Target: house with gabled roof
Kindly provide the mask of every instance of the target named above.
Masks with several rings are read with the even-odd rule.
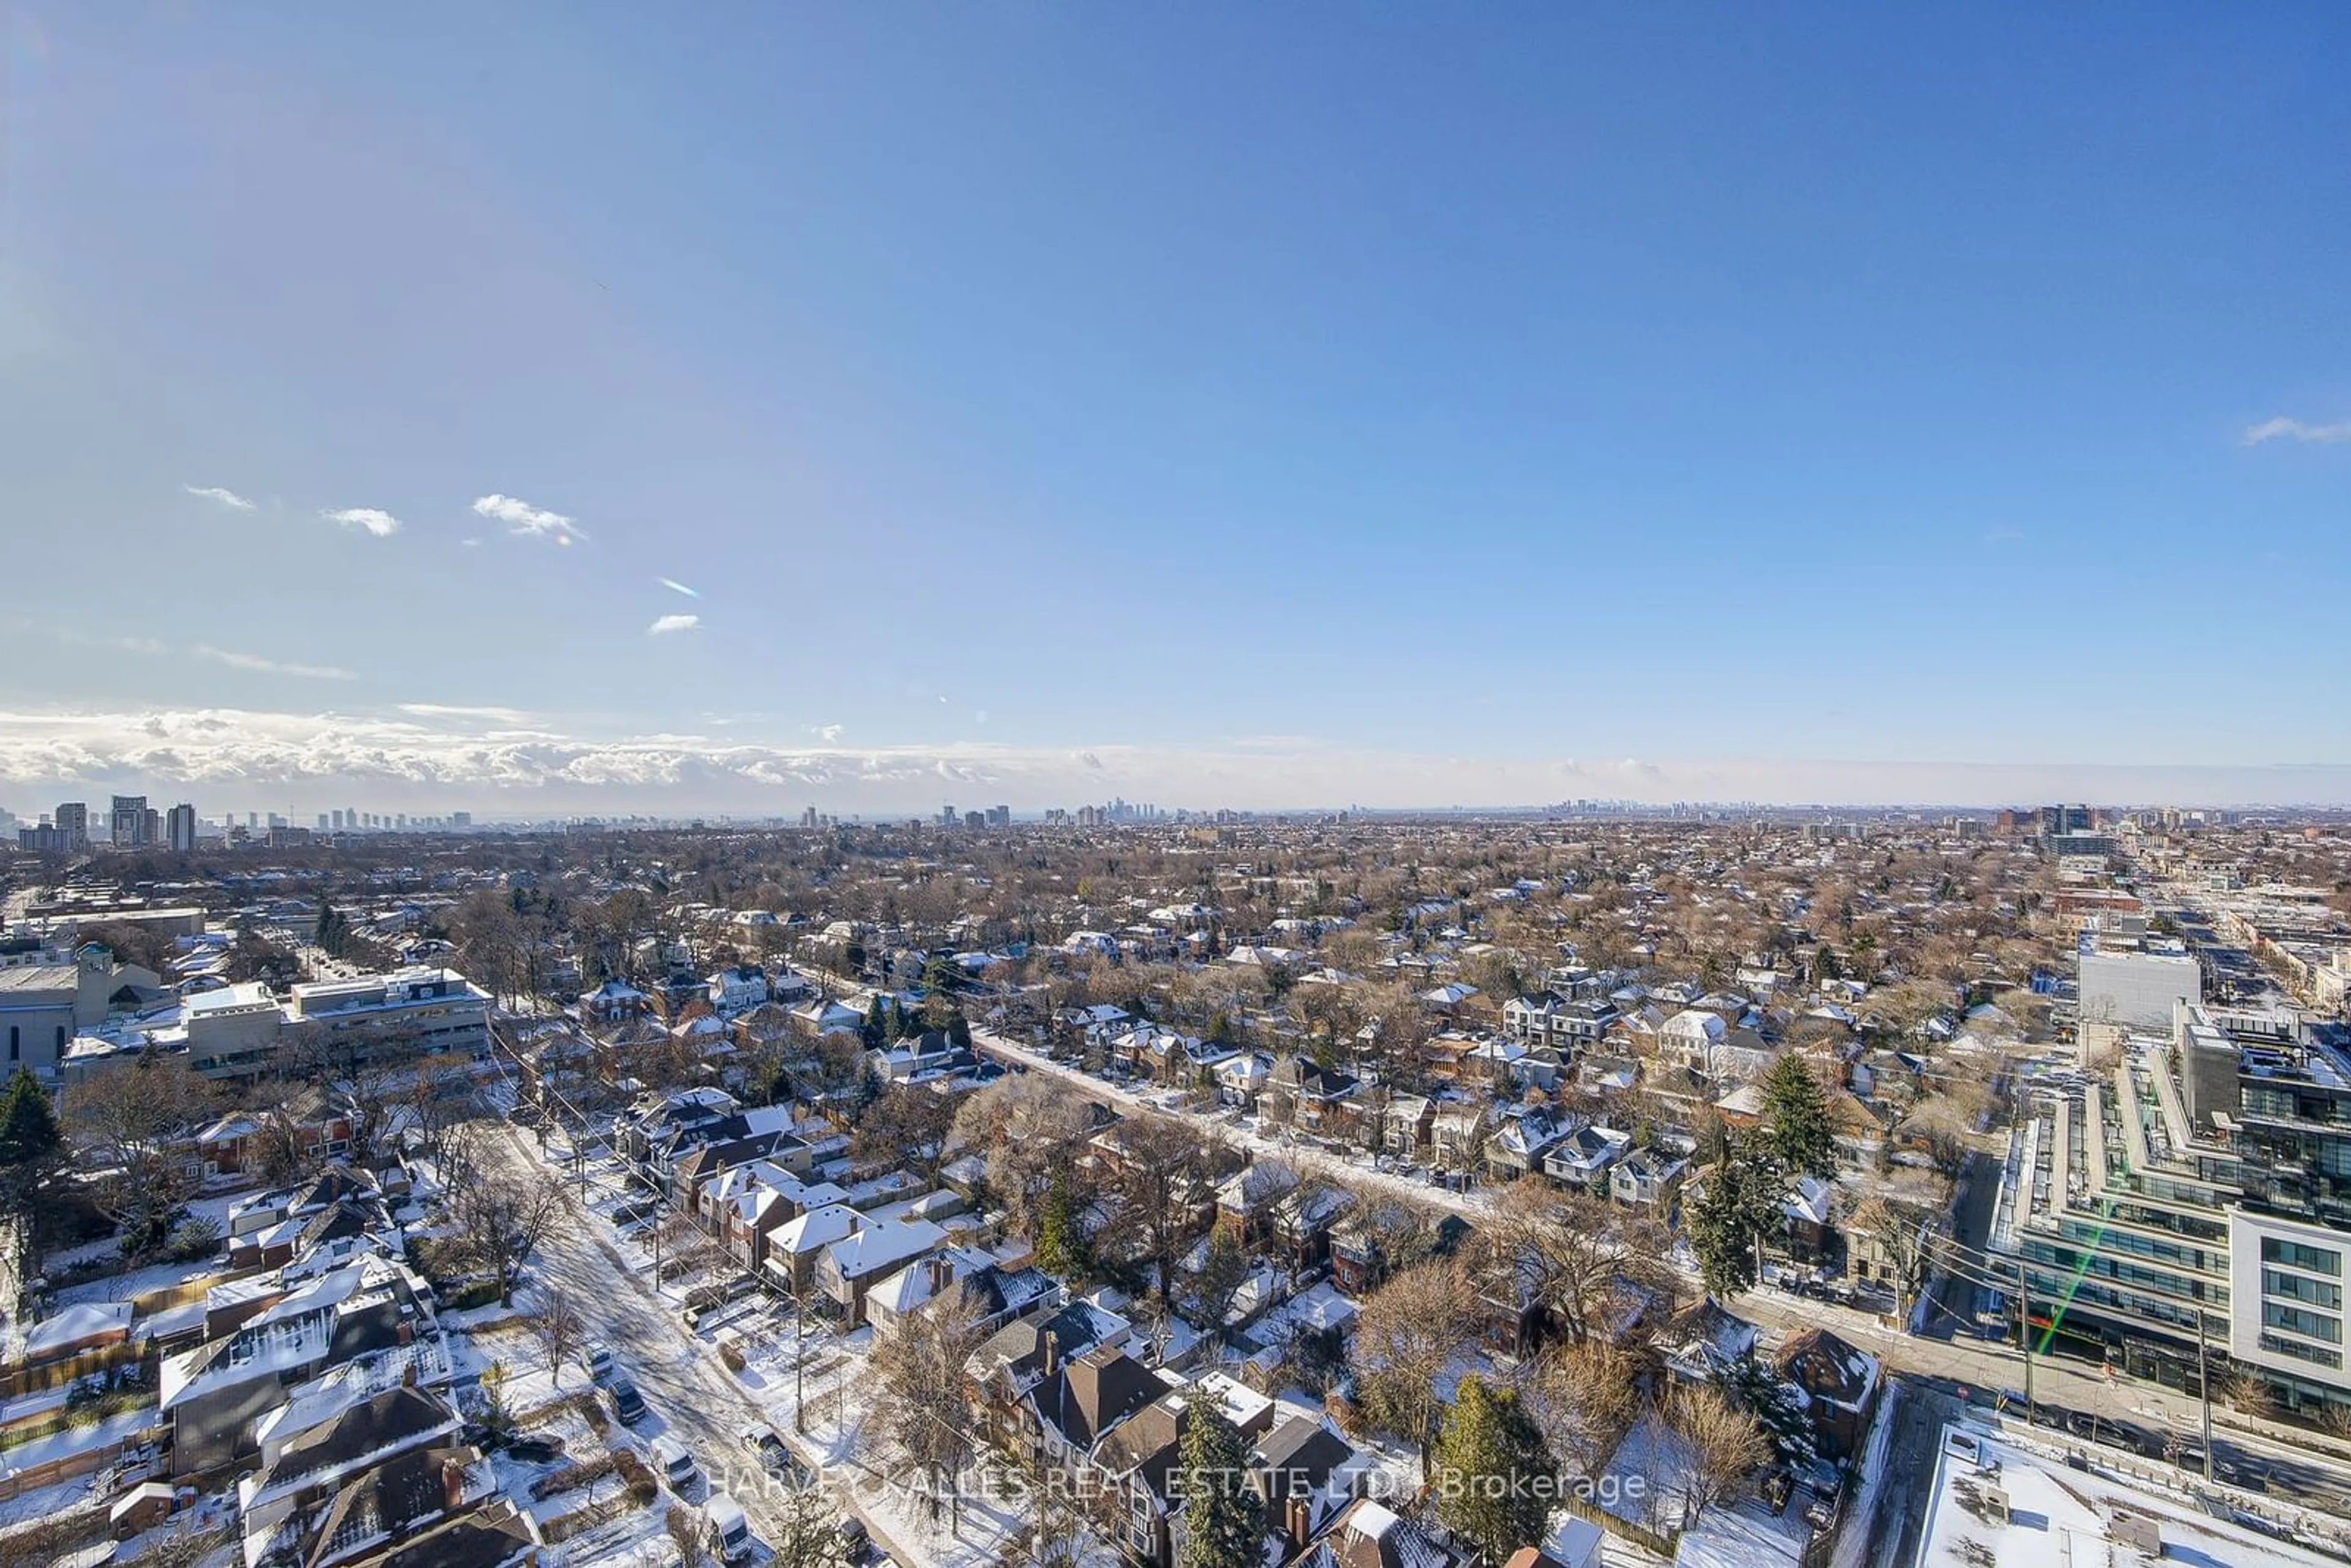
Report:
[[[1326,1530],[1354,1497],[1370,1483],[1375,1464],[1323,1421],[1288,1414],[1257,1438],[1251,1451],[1249,1485],[1263,1500],[1269,1533],[1277,1538],[1283,1556],[1302,1549]]]
[[[831,1247],[862,1228],[865,1217],[844,1202],[828,1202],[812,1207],[768,1232],[760,1268],[768,1287],[804,1303],[813,1301],[820,1262]]]
[[[1057,1373],[1067,1360],[1099,1347],[1122,1351],[1133,1344],[1133,1327],[1127,1319],[1093,1301],[1081,1300],[1012,1321],[1000,1328],[974,1352],[966,1365],[967,1382],[992,1445],[1008,1452],[1036,1447],[1036,1410],[1029,1396],[1048,1377]]]
[[[1426,1531],[1398,1514],[1385,1503],[1367,1497],[1351,1502],[1298,1561],[1298,1568],[1470,1568],[1478,1554],[1442,1544]]]
[[[455,1445],[463,1422],[459,1412],[444,1398],[411,1386],[396,1386],[371,1396],[349,1399],[338,1407],[319,1410],[296,1429],[294,1420],[278,1420],[262,1439],[259,1468],[239,1479],[236,1487],[237,1509],[244,1534],[246,1563],[256,1568],[272,1553],[296,1543],[345,1482],[410,1449]],[[301,1402],[291,1402],[277,1414],[302,1418]]]
[[[1486,1170],[1494,1179],[1508,1181],[1541,1169],[1546,1155],[1569,1134],[1566,1124],[1546,1109],[1511,1107],[1498,1119],[1484,1146]]]
[[[1811,1329],[1792,1336],[1782,1347],[1778,1364],[1783,1377],[1803,1394],[1818,1451],[1831,1461],[1843,1461],[1858,1454],[1881,1384],[1878,1359],[1859,1350],[1825,1329]]]
[[[1580,1191],[1605,1191],[1611,1166],[1631,1148],[1631,1134],[1587,1122],[1564,1136],[1544,1152],[1542,1166],[1544,1174],[1554,1181]]]
[[[1310,1130],[1321,1129],[1332,1116],[1335,1107],[1356,1092],[1360,1083],[1353,1075],[1338,1070],[1321,1068],[1306,1058],[1294,1053],[1283,1057],[1274,1067],[1267,1082],[1260,1102],[1272,1101],[1284,1109],[1269,1113]]]
[[[946,1231],[929,1220],[891,1218],[862,1226],[827,1247],[818,1260],[814,1279],[814,1297],[820,1310],[852,1329],[866,1322],[865,1300],[868,1290],[908,1263],[940,1249],[947,1242]]]

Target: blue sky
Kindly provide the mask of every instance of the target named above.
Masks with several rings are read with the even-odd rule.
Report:
[[[1502,802],[1597,795],[2001,800],[2013,792],[2351,797],[2342,604],[2351,580],[2351,316],[2345,311],[2351,16],[2335,5],[1882,16],[1854,7],[540,7],[80,6],[22,0],[12,15],[0,223],[0,531],[50,591],[15,594],[1,634],[0,801],[28,812],[57,786],[140,783],[226,808],[373,799],[481,809],[882,810],[1002,799],[1024,808],[1120,794],[1192,804]]]

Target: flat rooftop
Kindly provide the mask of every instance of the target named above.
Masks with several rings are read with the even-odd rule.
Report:
[[[2074,1568],[2093,1563],[2105,1568],[2157,1568],[2163,1563],[2190,1563],[2213,1568],[2340,1568],[2340,1559],[2231,1518],[2215,1517],[2184,1484],[2177,1490],[2098,1469],[2074,1469],[2054,1456],[1962,1421],[1944,1427],[1915,1568]],[[2283,1521],[2303,1511],[2290,1505],[2248,1498],[2242,1500]],[[2307,1523],[2341,1532],[2341,1522],[2310,1515]]]
[[[30,964],[0,967],[0,993],[74,992],[78,985],[77,970],[73,965]]]

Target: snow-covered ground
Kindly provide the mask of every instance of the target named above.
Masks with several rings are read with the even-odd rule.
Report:
[[[867,1330],[842,1338],[814,1328],[796,1340],[789,1306],[755,1307],[730,1321],[747,1359],[741,1376],[726,1369],[714,1342],[684,1330],[679,1312],[691,1276],[656,1287],[651,1252],[618,1232],[605,1213],[626,1182],[617,1163],[591,1162],[584,1205],[573,1205],[532,1263],[531,1273],[565,1290],[590,1322],[585,1343],[607,1345],[645,1397],[650,1414],[632,1430],[613,1425],[610,1440],[644,1450],[657,1435],[672,1435],[694,1456],[704,1475],[743,1504],[756,1535],[772,1520],[778,1482],[766,1475],[740,1440],[744,1426],[760,1420],[784,1437],[841,1508],[863,1520],[877,1544],[908,1568],[980,1568],[1008,1556],[1009,1537],[1024,1522],[1008,1490],[982,1473],[967,1478],[959,1519],[942,1509],[935,1521],[927,1500],[907,1490],[872,1428]],[[494,1355],[507,1370],[507,1403],[520,1412],[586,1385],[584,1375],[568,1367],[558,1391],[532,1337],[509,1331],[501,1349],[496,1327],[485,1327],[472,1348],[476,1364]],[[622,1568],[661,1556],[660,1510],[641,1511],[635,1530],[616,1524],[564,1544],[565,1563]],[[500,1157],[526,1165],[537,1159],[533,1142],[511,1132],[493,1144]],[[795,1354],[806,1356],[798,1376],[806,1392],[805,1432],[795,1432]]]

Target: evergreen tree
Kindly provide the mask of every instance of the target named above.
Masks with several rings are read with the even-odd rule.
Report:
[[[1482,1378],[1472,1375],[1461,1380],[1455,1403],[1446,1416],[1431,1458],[1430,1474],[1439,1518],[1449,1528],[1481,1550],[1487,1562],[1499,1563],[1517,1548],[1543,1539],[1557,1467],[1539,1428],[1512,1389],[1489,1387]]]
[[[1689,1229],[1706,1288],[1713,1294],[1727,1298],[1756,1283],[1758,1241],[1778,1226],[1785,1176],[1767,1144],[1761,1136],[1731,1145],[1725,1157],[1708,1173],[1704,1190],[1691,1210]]]
[[[888,1042],[887,1016],[884,998],[878,994],[872,998],[862,1031],[863,1041],[868,1049],[880,1049]]]
[[[62,1131],[48,1096],[27,1068],[19,1066],[0,1092],[0,1227],[6,1228],[5,1244],[12,1249],[15,1276],[20,1283],[38,1273],[37,1263],[55,1209],[40,1199],[68,1159]]]
[[[1087,1243],[1065,1176],[1056,1173],[1040,1205],[1036,1249],[1039,1266],[1050,1274],[1064,1276],[1082,1274],[1088,1266]]]
[[[946,1029],[947,1036],[951,1045],[959,1049],[969,1049],[972,1044],[971,1028],[967,1018],[958,1009],[950,1017]]]
[[[1224,1321],[1240,1287],[1249,1277],[1249,1260],[1235,1239],[1232,1226],[1220,1222],[1211,1228],[1201,1269],[1193,1283],[1191,1306],[1194,1322],[1205,1333],[1221,1339],[1224,1333]]]
[[[1802,1469],[1818,1461],[1810,1416],[1802,1393],[1750,1352],[1725,1369],[1719,1384],[1731,1401],[1750,1415],[1782,1463]]]
[[[1766,1138],[1771,1155],[1790,1173],[1830,1176],[1836,1169],[1835,1149],[1826,1094],[1806,1059],[1792,1052],[1782,1056],[1766,1073],[1761,1084]]]
[[[11,1175],[24,1169],[49,1170],[64,1159],[64,1139],[51,1102],[28,1068],[19,1065],[0,1093],[0,1172]]]
[[[1213,1398],[1202,1397],[1187,1403],[1176,1470],[1169,1479],[1176,1496],[1182,1498],[1182,1544],[1176,1568],[1259,1568],[1264,1560],[1266,1523],[1263,1502],[1249,1483],[1249,1447]]]

